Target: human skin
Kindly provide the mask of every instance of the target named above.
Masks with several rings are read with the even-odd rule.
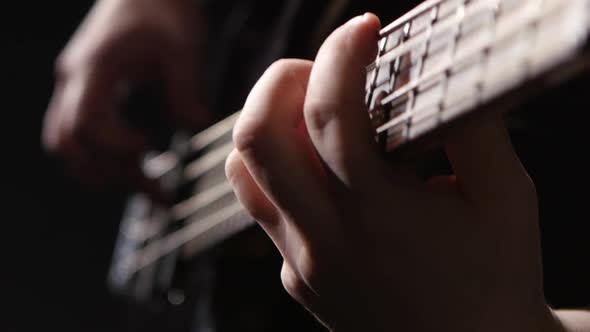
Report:
[[[295,59],[280,60],[268,69],[251,92],[234,130],[235,149],[226,160],[226,173],[239,200],[271,238],[284,259],[281,277],[286,291],[333,331],[575,331],[573,321],[582,328],[590,325],[587,311],[576,311],[577,316],[553,310],[546,304],[543,287],[536,189],[514,151],[501,118],[495,115],[473,121],[445,138],[444,145],[455,175],[432,178],[425,182],[401,163],[391,164],[384,159],[375,144],[364,104],[364,68],[374,57],[380,22],[374,15],[367,14],[353,19],[338,29],[325,41],[314,62]]]
[[[155,195],[158,190],[155,183],[147,179],[140,169],[140,159],[149,145],[148,133],[127,123],[117,103],[118,99],[123,98],[129,85],[138,82],[157,81],[161,83],[167,104],[167,115],[177,127],[193,129],[203,127],[207,122],[207,112],[199,84],[201,73],[205,23],[195,0],[101,0],[96,3],[56,60],[56,84],[45,117],[42,137],[44,146],[52,153],[62,157],[71,172],[87,184],[101,188],[114,184],[142,190]]]

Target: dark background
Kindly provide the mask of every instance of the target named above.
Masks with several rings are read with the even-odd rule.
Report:
[[[3,43],[5,82],[3,91],[4,137],[5,154],[3,160],[6,188],[2,243],[5,263],[1,270],[2,313],[0,317],[0,328],[4,331],[34,331],[41,329],[64,331],[118,331],[125,316],[124,305],[107,291],[105,282],[124,197],[121,193],[99,193],[83,188],[62,170],[59,161],[46,155],[39,144],[42,120],[52,89],[54,60],[88,10],[91,1],[40,2],[14,5],[5,12],[8,36]],[[546,286],[548,299],[555,306],[590,305],[588,264],[590,255],[587,208],[588,204],[588,174],[586,125],[584,113],[589,109],[585,96],[589,86],[587,79],[581,79],[524,106],[523,126],[513,130],[515,143],[526,167],[537,184],[540,197]]]
[[[41,329],[64,331],[115,331],[121,308],[116,300],[107,293],[105,281],[112,248],[116,235],[122,199],[121,194],[93,192],[82,187],[63,171],[59,161],[46,155],[41,146],[41,129],[43,116],[52,91],[54,60],[90,7],[92,1],[40,2],[14,4],[4,12],[9,34],[2,48],[5,56],[4,71],[8,73],[3,95],[5,103],[3,110],[7,114],[5,143],[10,153],[4,157],[8,167],[7,178],[9,185],[7,208],[12,212],[3,223],[8,228],[3,231],[5,253],[9,263],[2,268],[3,312],[0,319],[0,329],[7,331],[35,331]]]

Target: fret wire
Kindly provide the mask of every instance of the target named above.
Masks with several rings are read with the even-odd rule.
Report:
[[[395,88],[396,83],[399,78],[401,71],[401,61],[399,57],[393,62],[388,63],[387,65],[389,69],[389,88],[388,93],[391,93]],[[403,28],[402,28],[397,47],[404,44],[409,39],[413,21],[410,20],[404,24]],[[382,121],[387,123],[391,118],[391,110],[387,108],[379,101],[375,101],[377,102],[372,104],[380,103],[380,106],[376,112],[381,112],[383,117]],[[378,140],[382,146],[387,143],[387,133],[377,134]],[[381,54],[379,54],[376,60],[377,65],[375,70],[378,72],[382,67],[379,63]],[[371,99],[375,99],[379,96],[373,94],[376,87],[376,83],[372,88]],[[386,41],[392,36],[390,35],[384,36]]]
[[[439,33],[460,23],[467,17],[471,17],[489,9],[491,3],[496,3],[500,0],[498,0],[487,2],[487,1],[478,3],[471,7],[473,7],[468,14],[463,11],[458,11],[455,18],[433,26],[433,34]],[[425,30],[415,36],[411,37],[406,43],[402,44],[383,55],[380,59],[380,64],[388,63],[407,52],[411,52],[415,47],[423,42],[426,42],[428,36]]]
[[[413,119],[416,113],[416,104],[418,96],[420,96],[420,92],[417,91],[419,85],[414,87],[414,88],[410,90],[408,104],[406,112],[410,113],[406,121],[407,135],[406,140],[410,137],[413,124]],[[428,28],[425,32],[427,36],[424,49],[423,49],[420,62],[418,64],[418,80],[420,80],[422,76],[424,67],[424,63],[428,52],[430,41],[432,37],[432,27],[436,20],[436,12],[431,18]],[[436,6],[430,9],[436,9]]]
[[[454,30],[453,41],[450,46],[451,57],[450,62],[451,64],[456,63],[456,57],[457,47],[460,41],[461,35],[461,28],[459,24]],[[449,83],[451,76],[451,69],[449,68],[444,71],[444,75],[442,79],[443,89],[443,95],[446,96],[448,95]],[[456,11],[461,14],[458,15],[465,17],[465,10],[468,0],[462,0]],[[439,123],[443,121],[443,112],[447,109],[443,98],[440,104]]]
[[[464,56],[458,59],[454,57],[461,32],[455,31],[455,41],[452,45],[452,59],[451,64],[438,68],[430,73],[421,73],[418,79],[408,83],[403,87],[414,85],[410,90],[406,89],[406,94],[401,94],[398,98],[407,94],[408,99],[405,103],[415,105],[415,91],[418,86],[428,80],[428,75],[432,80],[436,76],[432,73],[445,74],[440,80],[444,88],[448,88],[448,79],[451,74],[451,69],[476,54],[484,52],[483,71],[483,75],[479,76],[480,80],[476,83],[478,99],[480,98],[483,86],[481,82],[489,68],[485,60],[490,58],[488,52],[490,47],[502,42],[513,33],[513,30],[521,26],[530,28],[539,18],[544,18],[549,13],[564,6],[555,2],[541,8],[540,2],[535,2],[540,5],[538,12],[524,10],[521,19],[525,22],[513,23],[510,28],[504,29],[502,34],[494,35],[488,44],[474,48]],[[136,256],[128,259],[131,260],[138,258],[138,262],[133,264],[136,271],[152,263],[161,257],[177,249],[184,244],[202,235],[208,234],[207,232],[219,225],[224,223],[233,216],[244,211],[238,204],[232,204],[218,213],[194,222],[195,225],[186,226],[182,229],[172,234],[175,236],[168,236],[159,240],[146,247],[140,252],[136,252]],[[413,107],[407,107],[405,113],[400,116],[393,119],[378,128],[382,132],[394,128],[405,121],[407,122],[412,116]],[[498,11],[496,10],[494,15],[493,32],[497,27]],[[401,66],[392,65],[390,60],[389,66],[395,71],[399,69]],[[462,4],[463,9],[458,9],[457,12],[465,12],[465,1]],[[374,70],[380,69],[382,63],[378,63]],[[390,80],[394,82],[397,76],[397,74]],[[390,102],[396,101],[389,95]],[[399,56],[394,60],[399,64]],[[428,54],[428,48],[427,46],[424,53]],[[230,214],[227,209],[232,210]],[[534,42],[538,41],[535,37]],[[526,54],[530,57],[531,53]],[[198,225],[200,222],[205,224]],[[211,144],[211,141],[205,145]],[[234,207],[237,211],[233,211]],[[224,216],[228,218],[223,219]]]
[[[404,125],[405,129],[406,133],[408,129],[408,122],[411,117],[411,110],[413,106],[414,99],[412,89],[407,94],[406,106],[405,106],[403,115],[406,120]],[[403,40],[398,47],[405,45],[412,37],[410,34],[414,20],[410,20],[406,22],[403,28]],[[400,56],[397,60],[397,79],[399,80],[401,75],[402,67],[403,56]],[[388,136],[386,131],[383,134],[385,138],[385,146],[387,146],[387,140]],[[410,58],[410,66],[407,70],[411,70],[412,63],[411,62],[411,53],[406,56]],[[416,17],[422,13],[419,13],[414,16]],[[381,101],[381,105],[386,104]],[[395,85],[391,88],[395,89]],[[406,139],[406,137],[403,138]]]
[[[379,56],[386,52],[386,47],[388,40],[391,36],[387,36],[382,38],[381,38],[379,42],[379,52],[378,54]]]
[[[522,13],[523,17],[510,28],[502,30],[504,33],[500,35],[496,35],[489,43],[478,47],[462,57],[454,61],[455,63],[448,64],[434,70],[418,80],[409,83],[381,101],[383,104],[391,102],[407,93],[409,91],[413,89],[423,82],[432,79],[455,66],[473,55],[484,50],[494,44],[501,43],[504,39],[509,38],[516,28],[520,26],[526,26],[554,11],[563,6],[563,4],[554,4],[554,5],[537,12],[525,11],[526,15]],[[378,128],[376,132],[380,133],[394,127],[400,123],[400,122],[393,119]]]
[[[415,8],[401,17],[397,19],[393,22],[389,24],[385,27],[380,30],[380,36],[384,36],[388,35],[392,32],[418,16],[426,12],[432,8],[432,7],[438,5],[445,0],[427,0],[419,5]]]
[[[226,133],[231,130],[240,112],[236,112],[220,122],[196,135],[191,140],[191,144],[194,150],[199,150],[205,147]],[[437,1],[427,1],[381,30],[381,35],[386,37],[397,28],[405,24],[410,20],[430,10],[435,6],[440,5],[443,1],[435,0]],[[455,24],[460,20],[457,19],[463,15],[456,15],[455,19],[442,27],[438,26],[433,27],[434,33],[439,32]],[[152,172],[153,177],[159,177],[169,168],[161,168],[161,170]],[[375,62],[368,66],[368,70],[378,68]],[[396,58],[400,56],[396,56],[390,55],[384,59],[390,62],[391,60],[387,58]],[[485,7],[486,1],[479,3],[478,7]],[[163,153],[161,158],[168,157],[168,153]],[[465,2],[463,2],[462,10],[459,11],[464,12],[464,8]],[[380,59],[379,67],[385,61]],[[389,52],[395,51],[400,45]],[[158,169],[158,167],[151,167],[151,169]],[[407,42],[405,47],[409,49]],[[420,42],[414,42],[416,45]],[[398,50],[397,53],[403,53]],[[496,5],[499,2],[495,1]],[[376,77],[376,71],[374,76]]]
[[[442,4],[438,4],[434,9],[433,19],[432,20],[432,24],[429,29],[432,30],[432,26],[438,22],[440,13],[440,5]],[[424,62],[427,60],[426,58],[429,53],[430,47],[431,49],[432,37],[433,36],[432,31],[431,32],[431,36],[428,42],[425,52],[425,56],[423,60]],[[440,100],[437,106],[438,110],[437,111],[437,123],[441,123],[441,120],[442,102],[441,104]],[[443,99],[446,94],[445,88],[446,86],[446,80],[444,79],[438,84],[441,84],[443,89],[442,93],[443,97],[442,96]]]
[[[477,90],[480,98],[483,98],[484,81],[488,74],[490,58],[491,57],[489,48],[484,49],[484,58],[482,61],[483,67],[479,82],[478,81]],[[500,15],[501,9],[501,5],[494,11],[493,20],[493,24],[491,34],[492,32],[492,40],[496,39],[498,20]]]

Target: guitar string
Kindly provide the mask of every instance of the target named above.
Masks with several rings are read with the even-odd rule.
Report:
[[[221,148],[215,150],[188,166],[186,174],[188,179],[194,179],[202,175],[213,167],[224,161],[227,156],[233,147],[229,142]],[[202,196],[197,195],[191,201],[181,203],[183,204],[172,209],[177,211],[177,215],[187,216],[196,212],[205,205],[214,201],[220,197],[231,192],[227,183],[223,191],[217,191],[215,197],[208,193],[204,193],[209,198],[204,201]],[[208,137],[219,137],[231,129],[231,123],[236,119],[232,117],[230,122],[226,122],[223,126],[221,125],[214,129],[217,135],[211,135],[211,133],[206,133]],[[379,128],[377,132],[381,132],[395,126],[406,119],[411,115],[415,115],[416,111],[395,119],[391,122]],[[201,147],[207,146],[201,138],[198,145]],[[430,79],[430,75],[425,75],[424,80]],[[415,87],[419,84],[415,82],[410,85]],[[445,71],[436,71],[437,74]],[[504,31],[509,31],[512,29],[508,29]],[[458,59],[463,61],[463,58]],[[467,52],[469,55],[471,52]]]
[[[536,1],[531,1],[529,7],[531,9],[521,11],[523,17],[519,20],[514,20],[512,26],[501,30],[502,33],[497,35],[487,43],[480,45],[476,45],[451,61],[438,67],[406,84],[405,86],[393,92],[381,100],[382,105],[393,103],[397,100],[405,97],[405,95],[414,90],[424,83],[438,78],[442,78],[443,74],[448,71],[477,54],[512,37],[516,31],[518,31],[524,27],[536,23],[536,21],[567,7],[561,3],[552,2],[553,6],[545,7],[543,11],[538,11],[534,5]],[[377,128],[377,133],[381,133],[389,130],[408,120],[419,110],[413,110],[393,119]]]
[[[191,238],[202,236],[209,228],[203,229],[199,232],[194,231],[197,226],[190,222],[189,225],[163,238],[157,240],[135,253],[136,259],[141,256],[140,260],[144,263],[139,263],[137,270],[149,263],[145,262],[152,262],[172,251],[177,249],[181,244],[172,240],[176,238],[181,238],[183,243],[187,241],[187,237],[182,237],[181,234],[189,233],[192,229],[194,234]],[[173,220],[181,220],[191,215],[196,213],[205,206],[213,203],[217,201],[223,196],[232,192],[232,188],[227,181],[224,181],[216,187],[195,195],[187,200],[176,205],[171,208],[172,213],[174,216]],[[186,169],[185,174],[187,180],[194,179],[202,175],[217,165],[225,159],[233,147],[230,142],[221,148],[217,148],[191,163]],[[239,115],[239,111],[213,127],[195,136],[191,141],[191,148],[198,151],[204,148],[232,130],[233,126]],[[165,163],[166,167],[158,167],[154,164],[164,164],[160,159],[169,159],[171,158],[153,158],[151,167],[146,167],[149,169],[160,169],[160,174],[164,171],[171,169],[172,162]],[[227,218],[223,219],[219,219],[215,225],[225,222]],[[201,220],[196,222],[197,224],[206,223],[206,221]],[[224,210],[230,207],[225,207],[220,210]],[[152,171],[152,175],[158,172]]]
[[[240,110],[220,122],[194,136],[191,140],[191,144],[192,150],[197,151],[201,150],[209,145],[217,139],[226,134],[231,130],[240,113]],[[469,57],[465,56],[458,60],[452,61],[452,65],[441,66],[423,74],[417,79],[415,79],[390,94],[381,100],[382,105],[395,102],[395,100],[404,96],[413,89],[450,69],[454,65]],[[146,172],[156,178],[176,166],[178,161],[169,153],[165,153],[152,159],[145,164]],[[411,41],[421,37],[420,42],[426,42],[424,32],[392,49],[384,55],[386,60],[382,57],[376,62],[370,65],[368,70],[377,70],[388,64],[392,60],[387,60],[395,55],[400,56],[404,53],[400,49],[410,52],[414,50],[408,46],[403,46],[411,42],[412,44],[419,44],[421,43]],[[457,18],[447,23],[441,28],[439,23],[433,26],[432,36],[448,28],[460,25],[461,21],[472,17],[473,15],[480,14],[479,9],[492,7],[486,1],[478,2],[478,8],[470,10],[471,15],[457,14]],[[527,24],[531,24],[536,19],[543,17],[557,9],[565,7],[564,2],[552,2],[554,7],[545,8],[544,12],[540,14],[530,10],[526,11]],[[484,45],[479,45],[479,47],[464,53],[471,55],[490,47],[494,42],[493,40],[490,44]],[[514,25],[511,29],[503,29],[504,33],[501,37],[497,37],[495,43],[500,39],[508,38],[515,29]],[[385,127],[383,123],[378,131],[381,132],[397,125],[394,118],[389,126]],[[202,174],[199,170],[202,166],[197,165],[193,165],[194,173],[197,177]],[[423,7],[420,12],[428,12]],[[491,3],[498,3],[498,0],[496,0]],[[438,4],[439,0],[432,2]],[[536,1],[528,1],[529,4]],[[487,6],[481,5],[482,3],[487,4]],[[513,20],[514,23],[519,20]]]
[[[192,239],[203,236],[209,230],[213,227],[222,224],[232,217],[218,218],[213,223],[211,218],[202,219],[208,222],[209,228],[200,228],[193,224],[197,224],[204,221],[198,221],[191,223],[183,229],[179,230],[174,233],[174,237],[160,239],[158,243],[153,245],[146,252],[140,253],[135,257],[161,257],[167,254],[166,249],[172,248],[176,249]],[[218,200],[220,196],[231,193],[231,187],[226,183],[219,185],[215,192],[201,193],[201,197],[197,195],[192,198],[192,202],[186,201],[174,207],[178,216],[187,217],[196,212],[204,206]],[[203,148],[210,144],[218,138],[228,133],[232,127],[239,113],[235,113],[222,125],[216,126],[214,130],[201,134],[200,139],[194,139],[193,142],[199,142],[193,145]],[[226,150],[220,150],[212,151],[212,153],[216,153],[218,157],[214,159],[218,162],[225,159],[218,156],[225,154],[218,151],[228,152],[225,144]],[[236,208],[233,203],[228,206],[221,209],[221,211]],[[526,16],[537,17],[528,13]],[[561,7],[555,5],[556,9]],[[546,9],[544,13],[549,12]],[[508,31],[511,29],[507,29],[503,31]],[[162,243],[168,243],[163,246]],[[173,241],[176,237],[177,241]],[[158,254],[154,254],[157,250]]]
[[[205,206],[218,200],[225,195],[231,193],[231,187],[226,183],[222,183],[220,190],[212,189],[202,193],[198,193],[188,200],[180,203],[171,209],[175,218],[172,220],[181,220],[192,214],[196,213]],[[186,167],[185,175],[188,180],[197,178],[205,173],[217,165],[225,159],[233,147],[230,142],[222,147],[211,152],[198,159]],[[191,141],[191,146],[196,150],[204,148],[231,130],[236,119],[239,114],[237,113],[206,131],[195,136]],[[384,65],[387,63],[380,63],[379,67]],[[397,47],[403,47],[403,44]],[[432,34],[432,27],[430,31]]]
[[[390,58],[404,54],[404,51],[411,52],[415,50],[416,46],[425,41],[424,37],[435,35],[448,28],[458,26],[462,20],[469,18],[479,13],[479,7],[487,8],[491,6],[480,5],[486,1],[479,3],[478,8],[470,10],[471,15],[457,14],[456,20],[448,20],[443,24],[439,23],[435,24],[428,35],[424,32],[413,37],[402,43],[385,54],[374,63],[369,66],[368,70],[378,70],[387,65],[391,62]],[[199,151],[203,149],[220,137],[228,133],[239,116],[240,112],[236,112],[227,118],[202,132],[194,136],[191,140],[191,149],[194,151]],[[451,68],[448,66],[443,66],[430,71],[413,80],[382,99],[381,104],[383,105],[394,102],[394,100],[402,97],[423,83],[439,75],[446,70]],[[152,159],[145,164],[146,173],[156,178],[160,177],[165,173],[177,165],[178,161],[169,153],[165,153],[160,156]],[[195,178],[201,175],[207,169],[206,165],[201,165],[206,162],[201,160],[188,167],[192,170],[187,174],[189,178]],[[398,124],[393,118],[391,125],[387,128],[381,124],[381,129],[377,132],[381,132],[394,126]],[[423,7],[419,12],[428,12]],[[438,4],[440,1],[437,0],[432,3]],[[401,117],[400,120],[408,120]],[[387,27],[384,31],[388,31]],[[492,3],[497,3],[497,0]]]
[[[390,35],[395,30],[403,26],[408,22],[425,13],[431,10],[435,7],[441,4],[444,0],[430,0],[423,2],[412,10],[402,16],[386,26],[380,30],[380,36],[383,37]]]
[[[200,220],[191,222],[182,230],[176,231],[166,236],[151,242],[144,247],[129,254],[124,258],[123,264],[131,275],[180,248],[184,245],[206,234],[220,225],[226,226],[226,222],[239,214],[246,212],[239,203],[234,203]],[[254,223],[247,220],[247,216],[238,219],[245,225]],[[207,241],[207,239],[202,240]]]

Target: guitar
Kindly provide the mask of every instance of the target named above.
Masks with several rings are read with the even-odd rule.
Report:
[[[487,112],[508,112],[527,99],[584,73],[590,66],[587,43],[590,24],[590,0],[428,0],[380,30],[378,58],[367,68],[366,93],[367,110],[375,131],[375,139],[384,151],[397,158],[409,158],[441,143],[440,137],[463,122]],[[131,197],[121,227],[108,280],[114,289],[141,300],[149,300],[157,294],[165,294],[169,302],[180,301],[181,297],[172,294],[175,271],[181,262],[194,258],[237,234],[253,227],[255,223],[242,208],[233,193],[224,173],[224,161],[233,147],[231,136],[233,126],[238,116],[238,112],[194,136],[182,139],[165,152],[146,159],[144,166],[146,174],[161,181],[165,186],[184,195],[170,208],[157,205],[141,194]]]

